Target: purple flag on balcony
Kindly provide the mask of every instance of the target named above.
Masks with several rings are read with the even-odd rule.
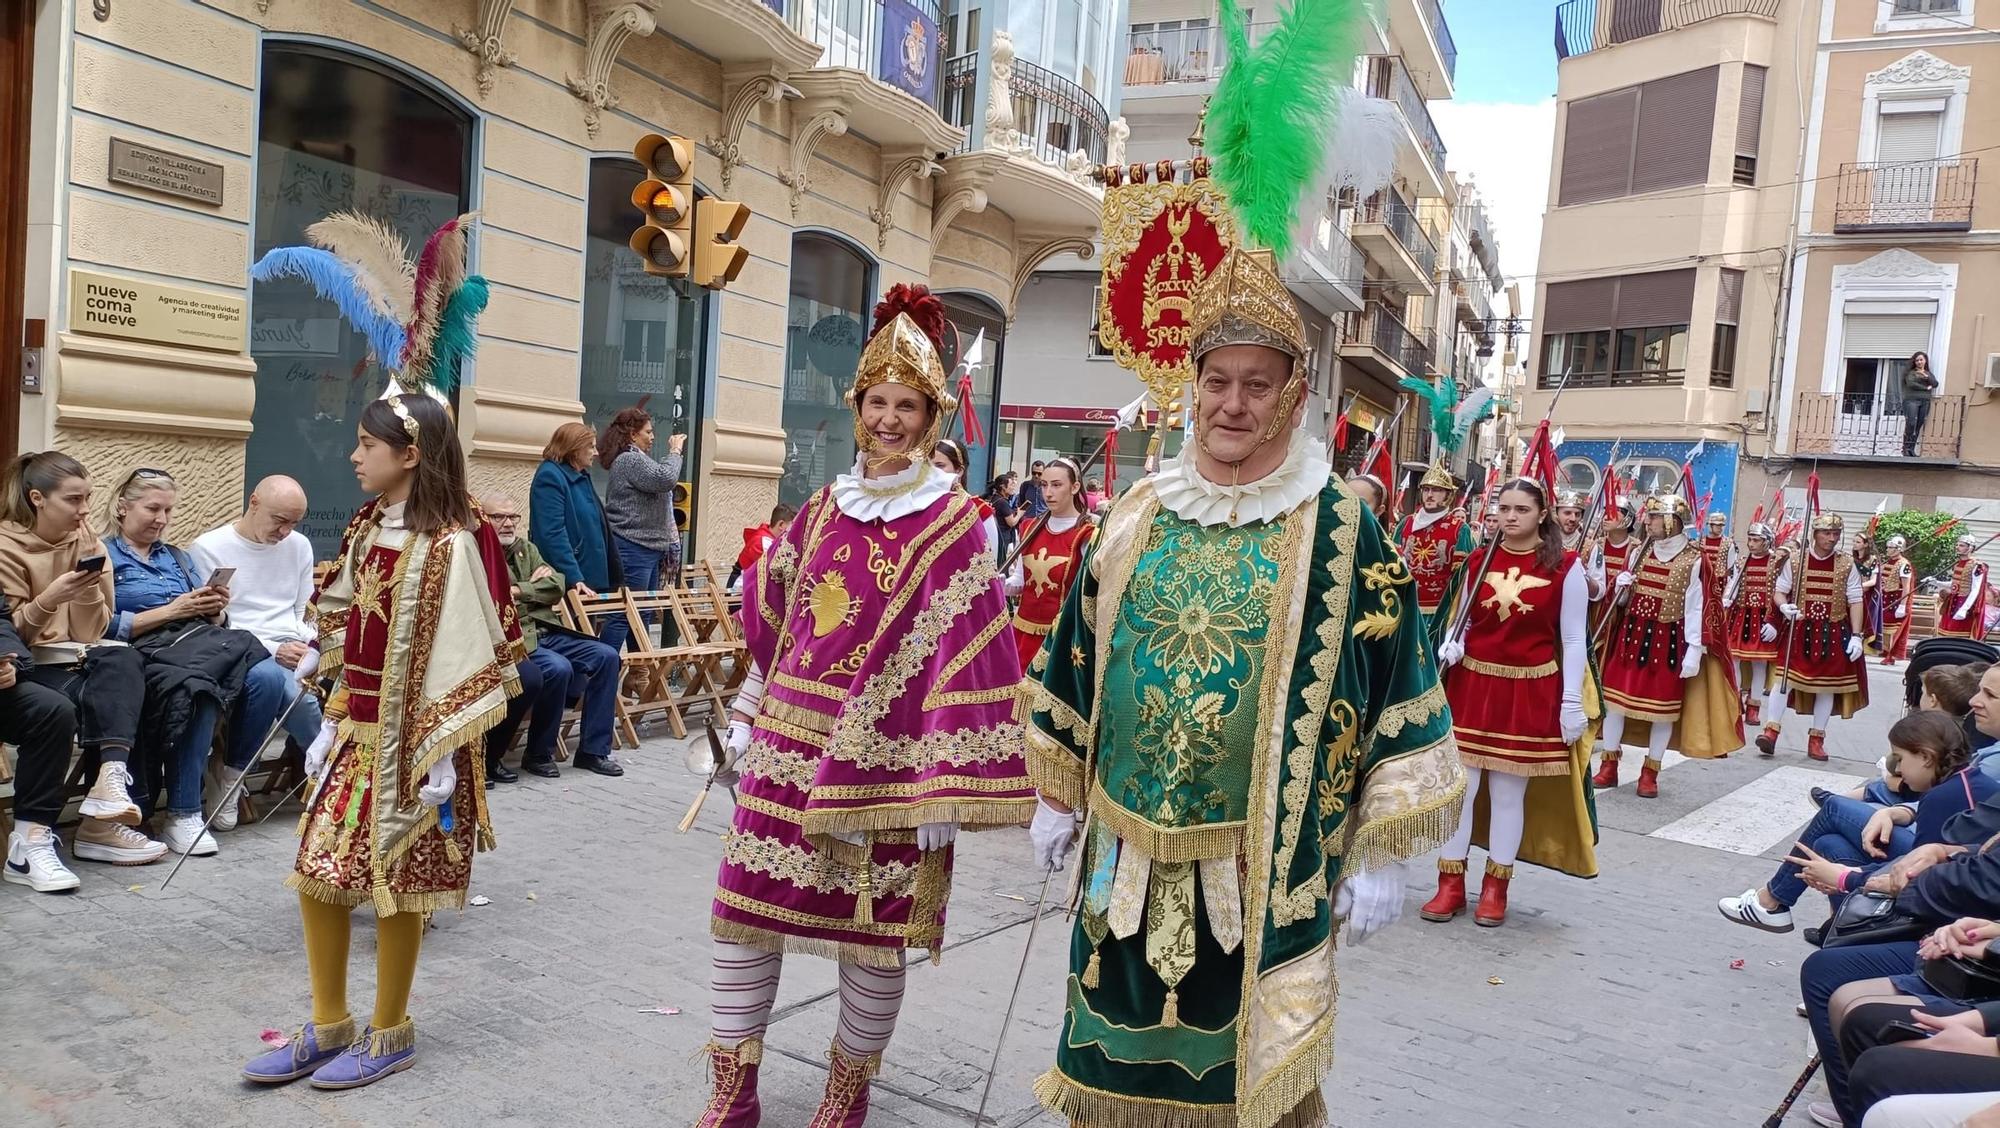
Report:
[[[934,99],[938,50],[937,24],[934,16],[905,0],[882,0],[881,40],[876,78],[927,103]]]
[[[785,0],[763,0],[763,4],[782,17],[785,13]]]

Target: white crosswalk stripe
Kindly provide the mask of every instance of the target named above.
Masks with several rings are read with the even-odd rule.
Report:
[[[1809,792],[1815,787],[1837,792],[1863,785],[1868,777],[1837,774],[1793,766],[1781,766],[1650,833],[1652,837],[1752,856],[1760,855],[1787,841],[1816,811]]]

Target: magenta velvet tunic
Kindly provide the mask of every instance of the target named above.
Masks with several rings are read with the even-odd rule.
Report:
[[[955,490],[914,513],[879,522],[852,519],[823,488],[745,578],[743,620],[750,657],[766,672],[766,688],[747,753],[718,880],[712,932],[720,938],[776,951],[802,951],[879,966],[895,966],[904,948],[940,949],[952,850],[919,852],[914,829],[925,823],[955,823],[967,829],[1022,824],[1034,813],[1035,793],[1024,768],[1024,730],[1014,715],[1020,672],[1004,592],[972,498]]]

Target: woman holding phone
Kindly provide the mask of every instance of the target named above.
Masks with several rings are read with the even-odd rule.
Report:
[[[130,473],[117,489],[106,543],[116,602],[106,634],[129,644],[145,658],[147,694],[142,731],[165,777],[168,805],[163,837],[171,851],[205,856],[217,853],[217,845],[204,826],[203,783],[219,717],[231,718],[225,760],[228,771],[240,775],[252,761],[283,704],[290,675],[249,632],[225,629],[228,574],[205,575],[188,553],[165,540],[177,501],[177,483],[167,471],[140,467]],[[223,798],[219,786],[210,806]]]
[[[58,690],[77,706],[77,737],[87,759],[96,763],[96,777],[82,805],[73,850],[76,858],[124,866],[148,864],[161,858],[168,848],[137,830],[144,818],[131,769],[145,691],[143,658],[129,647],[104,644],[114,599],[112,574],[105,566],[105,546],[87,527],[91,487],[85,467],[58,451],[26,452],[9,463],[0,484],[0,589],[7,599],[15,627],[32,652],[33,666],[21,673],[26,680]],[[62,810],[63,771],[28,773],[24,768],[15,805],[25,819],[41,821],[30,813]]]

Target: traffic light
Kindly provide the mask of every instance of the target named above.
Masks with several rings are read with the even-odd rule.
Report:
[[[698,201],[695,213],[691,279],[699,285],[712,289],[722,289],[737,277],[748,257],[747,249],[736,244],[751,214],[749,206],[739,202],[705,198]]]
[[[690,228],[694,210],[693,147],[686,138],[649,133],[636,142],[632,153],[646,171],[646,177],[633,191],[631,199],[643,216],[642,224],[633,233],[628,244],[640,257],[647,274],[682,277],[689,273]]]

